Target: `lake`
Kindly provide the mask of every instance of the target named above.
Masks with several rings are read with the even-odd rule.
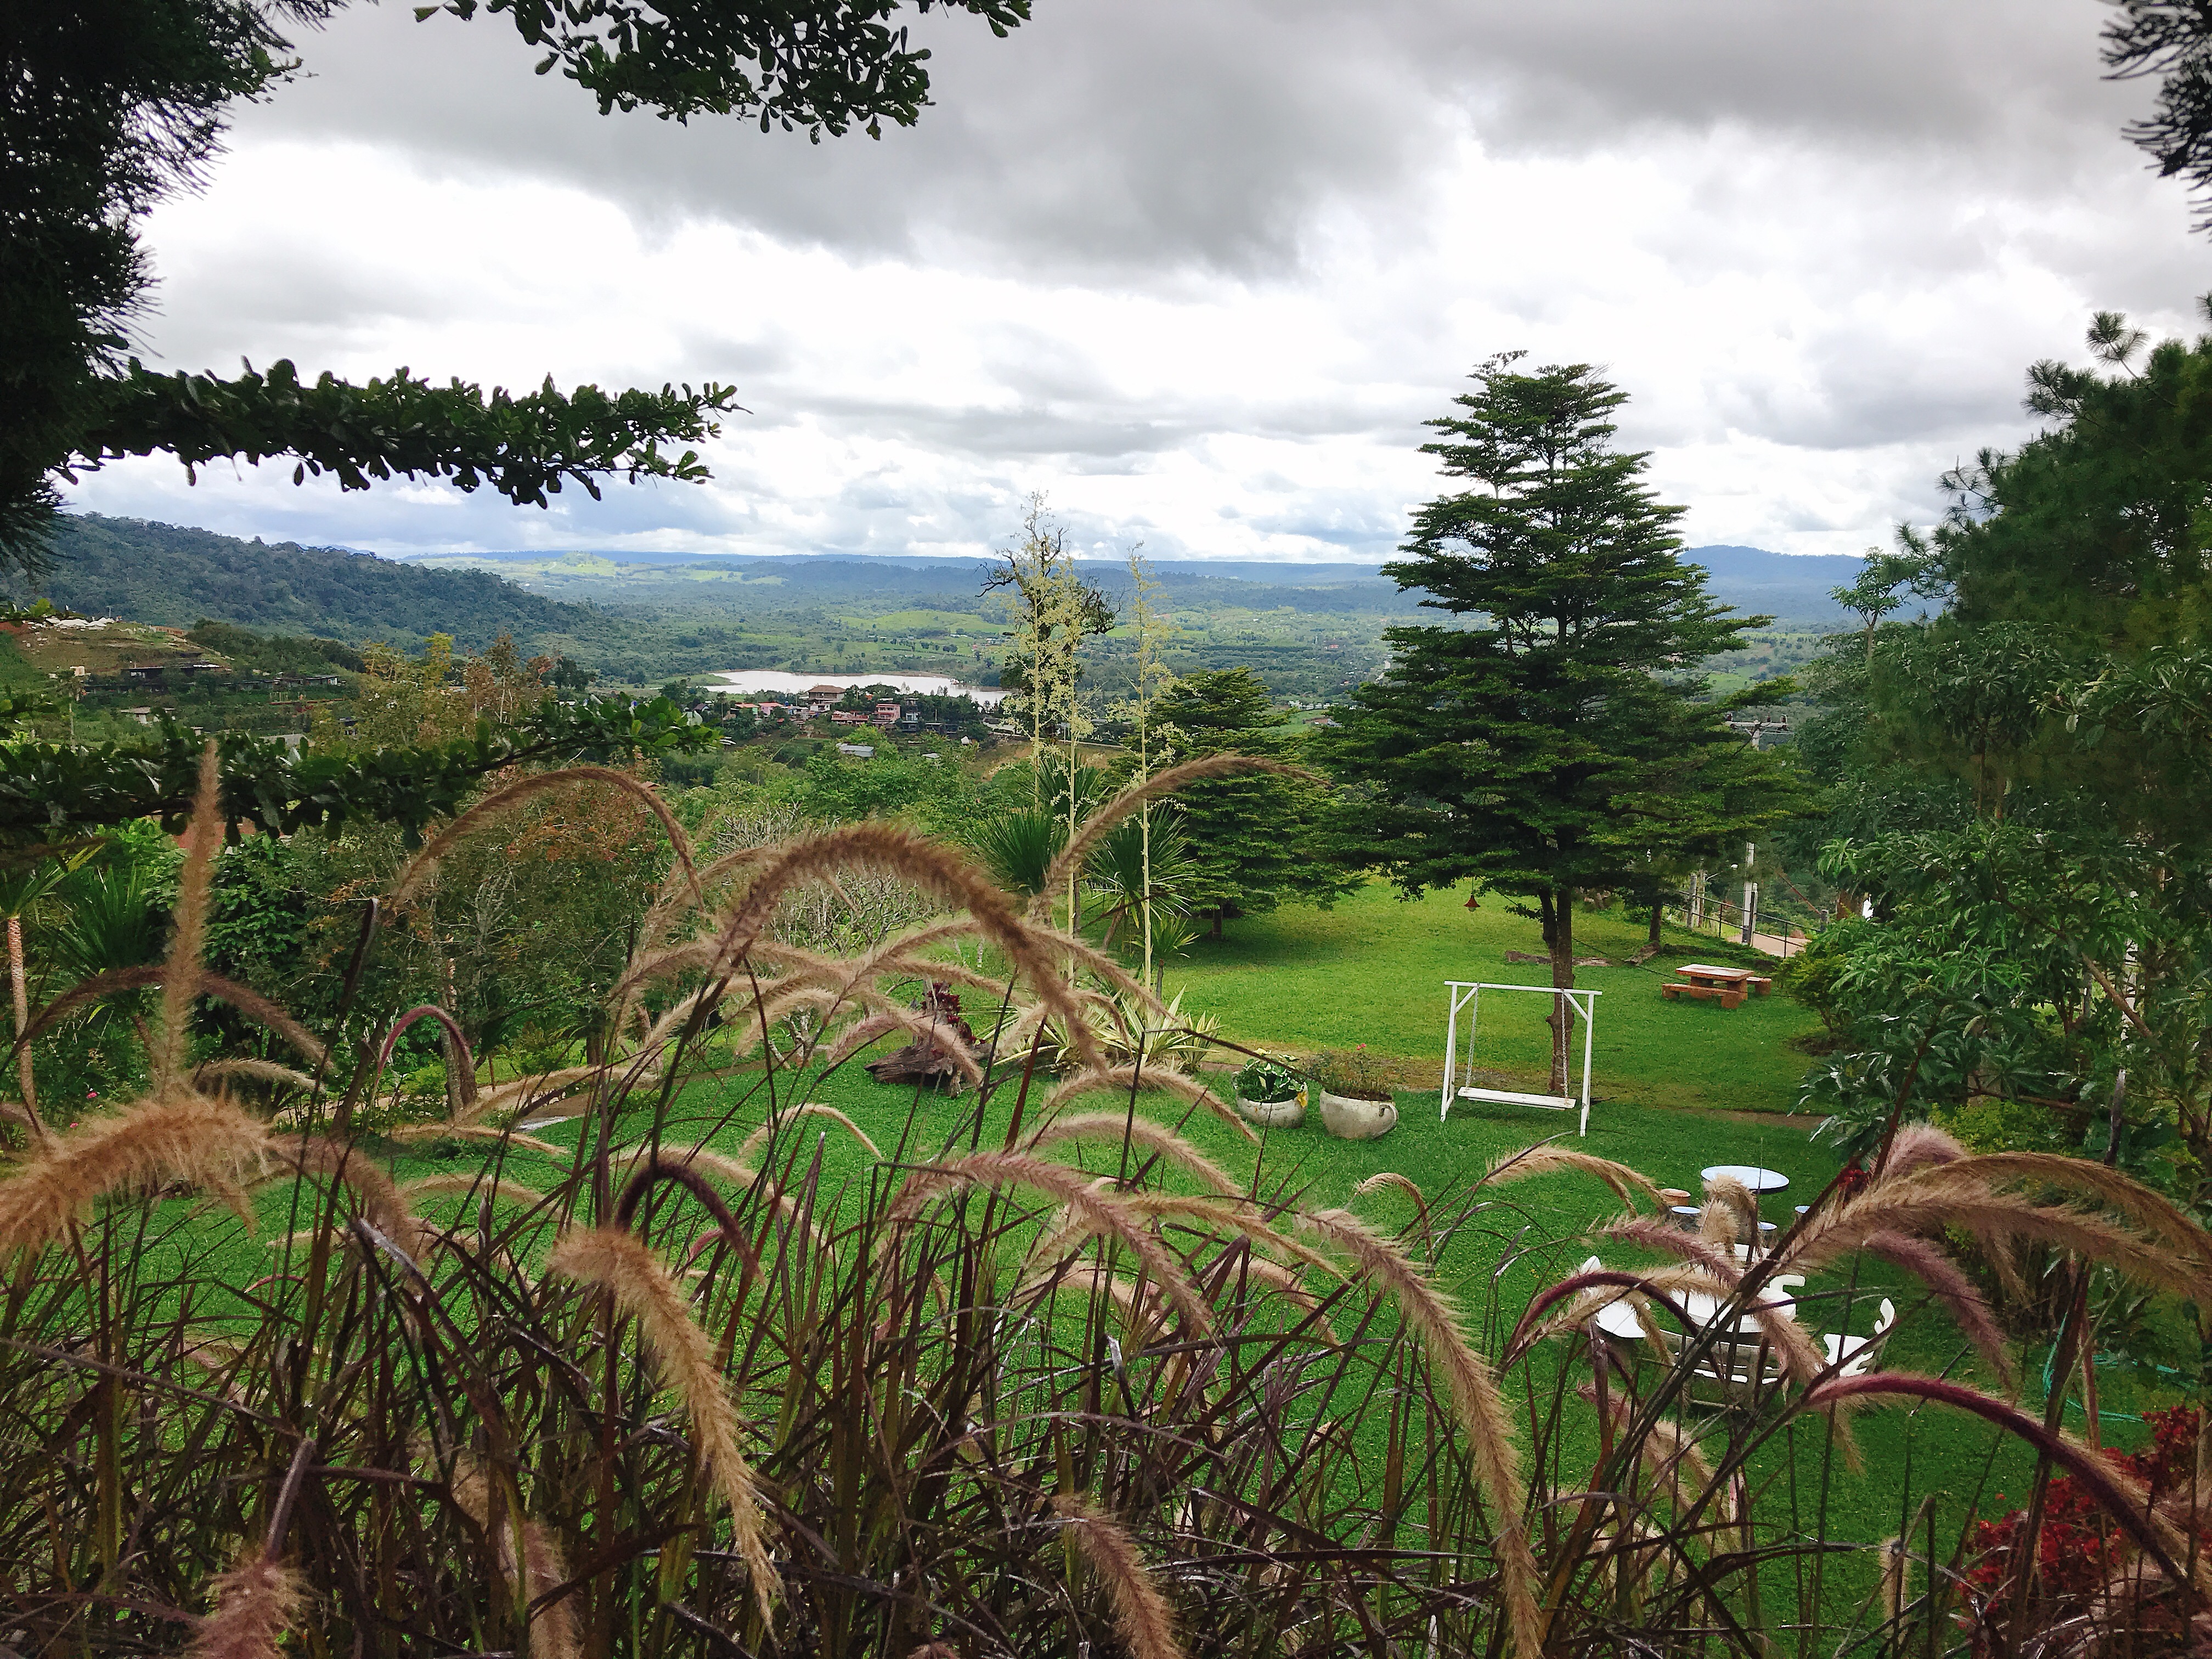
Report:
[[[833,684],[842,689],[862,685],[888,685],[905,693],[971,696],[981,707],[995,708],[1006,694],[1000,688],[969,686],[946,675],[878,672],[862,674],[797,673],[778,671],[724,672],[717,676],[726,691],[757,693],[776,698],[805,692],[817,684]]]

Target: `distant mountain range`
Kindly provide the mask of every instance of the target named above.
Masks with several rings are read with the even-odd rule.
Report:
[[[343,550],[264,543],[141,520],[77,514],[58,526],[56,568],[43,589],[56,603],[82,612],[187,628],[204,617],[271,631],[415,646],[434,631],[451,634],[464,648],[480,649],[504,633],[532,653],[564,655],[625,684],[724,670],[796,666],[860,618],[893,611],[978,613],[982,562],[971,558],[829,556],[737,557],[694,553],[466,553],[395,559]],[[1373,563],[1161,560],[1154,568],[1172,602],[1207,617],[1298,612],[1309,635],[1378,642],[1382,626],[1415,613],[1420,594],[1400,591]],[[1860,565],[1854,557],[1788,556],[1724,545],[1688,550],[1711,572],[1711,590],[1727,604],[1800,628],[1836,626],[1843,620],[1828,592],[1853,580]],[[1108,561],[1085,561],[1086,572],[1119,598],[1127,593],[1126,568]],[[1206,648],[1218,653],[1236,642],[1224,636]]]
[[[704,578],[751,583],[771,580],[790,589],[790,597],[881,590],[908,597],[969,586],[984,562],[967,556],[816,554],[756,556],[685,551],[556,552],[516,550],[396,556],[395,562],[441,568],[496,570],[542,592],[583,591],[642,598],[647,588],[696,584]],[[1417,597],[1394,603],[1398,591],[1377,563],[1187,559],[1146,562],[1171,592],[1219,584],[1222,598],[1259,609],[1282,603],[1299,611],[1413,609]],[[1775,616],[1778,624],[1826,628],[1846,620],[1829,595],[1857,578],[1862,562],[1851,555],[1784,555],[1743,546],[1716,544],[1686,549],[1683,556],[1709,570],[1712,592],[1740,611]],[[1080,558],[1087,574],[1110,589],[1127,586],[1124,562]],[[1344,590],[1332,602],[1316,602],[1316,589]],[[1302,590],[1270,597],[1251,589]]]

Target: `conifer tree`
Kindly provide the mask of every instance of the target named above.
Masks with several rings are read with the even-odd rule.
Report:
[[[1771,618],[1736,617],[1706,594],[1705,572],[1680,560],[1674,526],[1684,509],[1660,504],[1643,481],[1647,456],[1614,449],[1612,415],[1627,398],[1586,364],[1518,371],[1516,352],[1482,363],[1455,414],[1428,422],[1441,436],[1423,447],[1468,486],[1420,508],[1403,558],[1385,571],[1449,620],[1388,629],[1394,659],[1382,679],[1358,690],[1324,750],[1328,765],[1372,797],[1364,810],[1346,815],[1347,856],[1385,871],[1407,896],[1471,878],[1540,920],[1557,989],[1575,985],[1573,911],[1579,894],[1633,887],[1658,850],[1687,841],[1737,835],[1791,811],[1795,791],[1777,757],[1751,752],[1725,720],[1755,694],[1711,699],[1696,665]],[[1554,1001],[1552,1090],[1565,1092],[1568,1030]]]
[[[1358,882],[1334,860],[1326,841],[1327,807],[1319,785],[1276,775],[1255,774],[1206,780],[1186,787],[1176,798],[1190,868],[1178,891],[1194,915],[1209,917],[1217,938],[1226,918],[1271,910],[1285,902],[1331,902]],[[1158,700],[1155,713],[1178,762],[1226,752],[1279,757],[1286,746],[1281,720],[1262,683],[1246,667],[1183,676]]]

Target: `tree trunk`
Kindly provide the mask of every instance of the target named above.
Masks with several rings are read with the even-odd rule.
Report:
[[[1226,907],[1215,908],[1212,914],[1212,937],[1218,940],[1223,937],[1223,927]]]
[[[1540,915],[1552,966],[1552,983],[1555,991],[1576,987],[1572,924],[1574,889],[1562,885],[1540,896]],[[1568,1054],[1572,1024],[1568,1000],[1555,995],[1548,1018],[1553,1036],[1549,1092],[1563,1097],[1566,1095]]]
[[[7,920],[8,962],[16,1036],[19,1040],[29,1024],[21,917],[11,915]],[[18,1053],[19,1076],[21,1101],[27,1111],[36,1114],[33,1057],[27,1044]]]
[[[1663,901],[1655,900],[1651,908],[1649,929],[1648,942],[1655,954],[1663,945]]]

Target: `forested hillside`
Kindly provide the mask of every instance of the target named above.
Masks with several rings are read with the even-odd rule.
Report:
[[[507,633],[527,653],[564,655],[609,678],[635,681],[727,668],[772,665],[782,650],[735,627],[688,620],[679,628],[628,610],[548,599],[484,570],[425,568],[340,550],[241,540],[208,531],[84,514],[58,520],[54,568],[40,588],[58,607],[187,629],[204,617],[267,630],[415,645],[434,633],[450,633],[465,649],[480,650]]]
[[[185,628],[204,617],[265,629],[352,635],[381,630],[417,635],[443,631],[472,646],[506,632],[573,631],[585,608],[548,599],[483,570],[420,568],[341,550],[240,540],[203,530],[89,514],[64,517],[58,529],[55,566],[44,587],[58,606]]]

